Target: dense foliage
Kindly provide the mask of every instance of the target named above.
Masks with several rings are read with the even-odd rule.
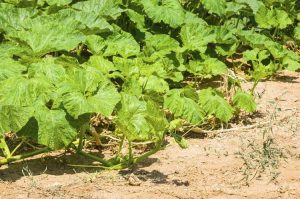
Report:
[[[195,1],[187,0],[40,0],[0,0],[0,145],[4,158],[0,160],[0,165],[46,151],[72,147],[80,153],[98,160],[106,167],[122,168],[138,161],[152,154],[161,148],[166,133],[170,132],[182,147],[186,145],[176,131],[183,125],[200,125],[212,121],[225,124],[242,111],[251,113],[256,110],[253,93],[258,81],[271,76],[279,70],[283,69],[296,70],[300,68],[299,59],[300,23],[299,0],[206,0]],[[119,140],[119,149],[113,159],[106,160],[86,154],[82,150],[87,134],[94,127],[90,119],[96,115],[110,122],[111,134]],[[153,149],[137,157],[132,150],[132,144],[151,140]],[[19,156],[15,155],[16,150],[25,143],[46,147]],[[15,140],[21,143],[13,150],[6,144],[8,132],[14,133]],[[253,89],[246,91],[241,89],[240,84],[245,79],[250,79],[254,81]],[[223,88],[207,87],[210,80],[221,81]],[[128,146],[128,154],[123,154],[122,149]]]

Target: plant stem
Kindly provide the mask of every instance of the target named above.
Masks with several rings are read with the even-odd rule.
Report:
[[[80,44],[77,50],[77,56],[80,57],[83,50],[84,45],[82,44]]]
[[[250,92],[251,92],[251,95],[254,95],[254,91],[259,82],[260,81],[255,81],[253,86]]]
[[[0,160],[0,165],[2,165],[10,163],[15,161],[20,160],[36,155],[47,152],[48,152],[51,150],[47,147],[40,149],[27,153],[19,155],[8,157],[10,158],[7,158]]]
[[[6,142],[4,137],[2,135],[0,138],[0,149],[2,150],[5,157],[6,158],[7,158],[11,157],[11,153],[9,148]]]
[[[129,161],[129,165],[133,163],[133,157],[132,146],[132,142],[130,141],[128,141],[128,147]]]
[[[278,27],[276,27],[272,36],[274,40],[275,35],[276,36],[278,32]]]
[[[118,151],[116,157],[117,158],[119,158],[122,150],[123,144],[124,144],[125,136],[123,136],[119,145]]]
[[[11,156],[21,147],[24,142],[24,140],[22,140],[13,150],[11,153]]]
[[[79,143],[77,148],[77,152],[78,152],[82,151],[84,144],[83,137],[84,139],[84,134],[86,130],[86,125],[85,124],[81,126],[79,133]]]
[[[89,158],[99,162],[103,164],[103,165],[108,167],[113,165],[109,162],[97,156],[87,153],[86,153],[82,151],[77,151],[77,153],[81,155]]]
[[[134,158],[133,163],[134,164],[135,164],[143,160],[148,158],[150,156],[154,154],[160,150],[161,148],[161,143],[159,143],[155,148],[142,155],[138,157]]]

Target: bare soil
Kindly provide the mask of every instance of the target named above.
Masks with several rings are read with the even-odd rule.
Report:
[[[27,198],[128,198],[152,198],[170,199],[177,198],[287,198],[300,198],[300,80],[300,73],[284,72],[273,80],[262,82],[257,86],[258,100],[258,113],[247,119],[240,119],[241,123],[230,125],[236,130],[231,132],[220,132],[211,137],[193,133],[188,133],[189,148],[184,150],[179,148],[170,138],[166,148],[132,169],[128,169],[120,171],[106,171],[96,168],[86,168],[70,167],[67,163],[82,164],[85,160],[75,155],[60,155],[56,153],[51,153],[33,158],[29,160],[17,162],[0,168],[0,198],[6,199]],[[263,150],[263,142],[268,136],[272,137],[272,148],[265,147],[265,152],[276,152],[275,148],[282,153],[284,157],[268,155],[264,162],[255,152]],[[250,164],[260,162],[259,166],[248,170],[243,158]],[[266,166],[265,172],[260,168]],[[254,125],[260,123],[265,125]]]

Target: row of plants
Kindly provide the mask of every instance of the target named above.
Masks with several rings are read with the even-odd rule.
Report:
[[[169,133],[182,147],[186,147],[186,140],[177,132],[186,126],[203,126],[213,124],[215,128],[231,121],[242,112],[251,113],[256,110],[254,91],[257,84],[260,80],[271,77],[282,69],[296,70],[300,68],[299,44],[300,38],[300,25],[299,2],[295,0],[202,0],[198,1],[182,0],[31,0],[0,0],[0,147],[3,156],[0,160],[0,165],[30,157],[37,154],[60,149],[73,149],[79,154],[98,161],[103,168],[119,169],[127,167],[144,159],[163,148],[165,137]],[[95,140],[97,144],[113,140],[117,148],[112,157],[104,158],[87,153],[85,149],[90,140]],[[242,90],[241,82],[253,80],[253,87],[249,90]],[[135,147],[146,142],[149,146],[141,154]],[[24,151],[22,146],[31,146],[31,151]],[[217,82],[219,86],[212,86]]]

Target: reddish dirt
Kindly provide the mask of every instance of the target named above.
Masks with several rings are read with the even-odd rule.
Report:
[[[259,114],[246,122],[256,123],[270,121],[270,124],[248,129],[244,129],[242,124],[231,125],[239,129],[232,132],[220,133],[211,138],[204,138],[200,135],[189,133],[189,148],[184,150],[179,148],[171,139],[167,147],[131,170],[115,171],[106,171],[95,169],[69,167],[66,163],[74,163],[83,161],[80,157],[72,156],[65,156],[52,153],[28,160],[15,163],[0,168],[0,198],[6,199],[27,198],[127,198],[162,198],[166,199],[181,198],[294,198],[300,198],[300,102],[300,73],[283,72],[275,80],[262,82],[257,86]],[[242,172],[244,165],[242,158],[237,153],[249,149],[246,144],[252,141],[259,150],[262,146],[262,140],[264,131],[273,137],[277,147],[290,152],[286,159],[279,159],[280,163],[279,168],[271,170],[281,172],[275,180],[270,181],[272,175],[263,172],[247,184],[242,180],[245,176]],[[131,184],[140,184],[135,187]]]

